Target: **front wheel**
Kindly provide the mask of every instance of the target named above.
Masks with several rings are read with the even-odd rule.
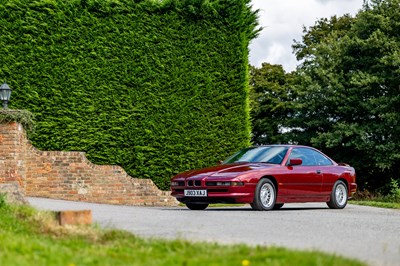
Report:
[[[258,183],[256,187],[253,204],[251,202],[251,206],[254,210],[265,211],[266,211],[274,209],[275,204],[276,200],[276,190],[275,186],[271,180],[267,179],[261,179]]]
[[[187,208],[189,208],[191,210],[203,210],[207,208],[209,204],[203,203],[204,204],[200,203],[186,203]]]
[[[343,181],[339,180],[335,182],[335,183],[332,190],[331,195],[329,202],[327,202],[328,207],[332,209],[342,209],[347,205],[348,193],[347,187]]]

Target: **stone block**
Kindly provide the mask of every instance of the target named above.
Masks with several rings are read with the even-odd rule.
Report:
[[[79,210],[75,211],[71,210],[67,210],[65,211],[60,211],[56,212],[56,216],[58,220],[60,225],[64,226],[65,225],[87,225],[92,224],[92,214],[91,210]]]

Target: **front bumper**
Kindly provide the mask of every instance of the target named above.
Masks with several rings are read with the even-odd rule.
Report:
[[[230,187],[176,187],[172,187],[171,197],[172,195],[179,201],[183,203],[191,203],[189,202],[198,203],[249,203],[253,202],[254,196],[254,186],[245,185],[244,186]],[[207,197],[190,197],[184,195],[184,189],[197,190],[207,190]]]

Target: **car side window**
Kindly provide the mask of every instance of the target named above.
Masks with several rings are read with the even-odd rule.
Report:
[[[306,166],[304,165],[309,165],[310,161],[309,163],[306,157],[306,153],[305,155],[304,149],[300,148],[294,148],[291,152],[290,156],[289,157],[289,162],[290,160],[291,159],[298,158],[302,159],[302,164],[300,165]]]
[[[322,166],[324,166],[333,165],[332,161],[322,154],[316,151],[312,151],[314,152],[314,156],[317,163],[317,165]]]
[[[307,166],[320,166],[331,165],[333,164],[331,160],[330,160],[322,154],[312,149],[306,148],[294,148],[291,153],[289,157],[289,160],[294,158],[298,158],[302,159],[302,164],[300,165]]]

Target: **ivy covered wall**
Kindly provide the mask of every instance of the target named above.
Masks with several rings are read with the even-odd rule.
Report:
[[[92,162],[100,164],[116,164],[122,166],[132,177],[151,178],[161,189],[168,189],[170,177],[181,171],[214,164],[250,142],[250,126],[248,104],[248,45],[257,33],[257,13],[250,10],[250,0],[95,0],[5,0],[0,2],[0,79],[7,81],[13,91],[9,107],[15,109],[27,109],[36,116],[36,129],[31,138],[33,145],[42,150],[85,151]]]

